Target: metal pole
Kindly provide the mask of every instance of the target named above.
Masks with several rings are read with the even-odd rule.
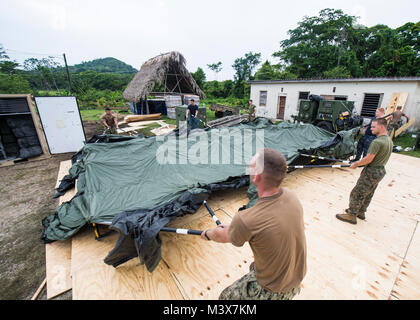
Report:
[[[213,211],[204,199],[204,202],[203,203],[209,212],[216,224],[219,225],[221,224],[220,220],[217,218]]]
[[[350,167],[350,165],[296,165],[292,166],[287,166],[287,168],[293,169],[310,168],[341,168]]]
[[[319,156],[314,155],[300,154],[301,156],[310,157],[314,159],[319,159],[323,160],[334,161],[338,162],[347,163],[347,164],[350,163],[348,160],[344,160],[338,159],[330,158]]]
[[[182,234],[198,235],[199,236],[201,235],[203,231],[197,230],[186,229],[174,228],[164,227],[159,231],[168,232]]]
[[[70,95],[72,94],[71,89],[71,85],[70,76],[67,63],[66,56],[64,52],[63,54],[65,65],[67,75],[68,83],[69,91]]]

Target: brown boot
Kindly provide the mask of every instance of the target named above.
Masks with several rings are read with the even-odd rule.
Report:
[[[365,220],[366,218],[364,213],[358,213],[356,214],[357,218],[358,218],[362,220]],[[351,213],[347,210],[349,209],[345,209],[345,212],[350,214]]]
[[[342,221],[347,222],[353,224],[357,224],[357,220],[356,215],[351,214],[347,213],[343,214],[338,214],[337,213],[336,218]]]
[[[357,216],[357,218],[362,219],[360,220],[365,220],[366,218],[364,213],[358,213]]]

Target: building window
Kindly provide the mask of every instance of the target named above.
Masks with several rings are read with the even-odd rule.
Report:
[[[370,117],[374,117],[375,115],[376,109],[380,106],[381,100],[383,94],[375,94],[365,93],[365,95],[361,111],[361,116]]]
[[[259,105],[262,106],[266,106],[267,98],[267,91],[260,91]]]
[[[304,99],[302,100],[307,100],[309,96],[309,93],[311,92],[299,92],[299,98],[297,99],[301,100]]]
[[[336,87],[333,87],[333,93],[337,92],[336,91]]]

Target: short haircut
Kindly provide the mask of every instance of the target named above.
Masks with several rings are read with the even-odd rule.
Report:
[[[110,108],[108,107],[105,108],[106,111],[110,111]]]
[[[251,100],[250,98],[249,102],[253,102],[252,98]]]
[[[263,171],[262,173],[264,181],[266,184],[272,187],[279,187],[284,178],[286,174],[287,168],[286,160],[284,156],[278,151],[273,149],[265,148],[266,149],[259,150],[256,155],[257,166],[263,156],[264,164]]]
[[[190,99],[190,101],[195,102],[195,100],[194,99]]]
[[[402,106],[397,106],[397,109],[402,109]]]
[[[387,127],[387,120],[383,118],[378,118],[380,119],[375,119],[371,122],[375,122],[379,125]]]
[[[385,109],[382,107],[378,108],[377,110],[383,113],[385,112]]]

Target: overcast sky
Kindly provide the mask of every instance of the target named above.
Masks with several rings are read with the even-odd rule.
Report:
[[[262,61],[278,62],[270,55],[279,49],[279,42],[287,37],[287,31],[296,27],[304,16],[315,16],[324,8],[342,9],[345,13],[360,16],[359,23],[369,26],[383,24],[395,28],[407,22],[416,22],[420,20],[420,1],[412,0],[387,1],[381,0],[350,1],[334,0],[296,0],[292,1],[270,0],[213,0],[209,1],[193,0],[110,0],[0,0],[0,41],[11,58],[19,62],[28,57],[43,57],[25,53],[39,53],[59,56],[65,52],[69,65],[104,57],[113,57],[123,61],[138,69],[147,60],[159,54],[175,50],[181,52],[187,60],[187,67],[191,72],[202,66],[208,80],[214,80],[215,74],[207,68],[207,64],[222,61],[223,70],[218,74],[218,80],[232,79],[234,72],[231,66],[235,59],[250,51],[262,53]]]

